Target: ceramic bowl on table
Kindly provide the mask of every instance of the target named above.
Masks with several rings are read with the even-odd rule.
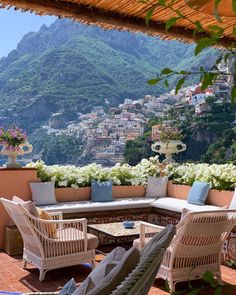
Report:
[[[123,226],[128,229],[132,229],[135,225],[135,222],[133,221],[127,221],[129,220],[123,222]]]

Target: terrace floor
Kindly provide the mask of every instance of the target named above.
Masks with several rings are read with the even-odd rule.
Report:
[[[26,269],[22,269],[22,256],[16,256],[12,257],[4,252],[0,252],[0,291],[21,292],[34,292],[39,291],[44,292],[48,292],[60,290],[63,285],[71,278],[74,277],[78,285],[85,279],[91,270],[89,265],[81,265],[50,271],[46,275],[46,280],[41,283],[38,280],[38,270],[29,265]],[[228,289],[224,289],[221,294],[236,295],[236,270],[223,266],[222,267],[223,279],[225,283],[235,285],[231,292],[229,294]],[[157,279],[155,282],[148,295],[163,295],[168,293],[164,291],[164,281]],[[177,290],[181,291],[187,289],[187,284],[177,284]],[[208,294],[206,295],[214,294],[214,292],[210,291],[207,286],[200,294]],[[98,254],[96,258],[98,262],[103,258]],[[199,287],[199,282],[195,281],[194,284]]]

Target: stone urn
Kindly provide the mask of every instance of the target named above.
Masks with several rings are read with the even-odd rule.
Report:
[[[6,164],[6,168],[21,168],[21,165],[16,161],[17,157],[17,156],[21,156],[25,154],[31,153],[33,149],[32,145],[28,142],[24,142],[26,143],[23,143],[13,149],[11,149],[8,145],[4,144],[3,145],[2,149],[0,152],[1,155],[8,156],[8,161]]]
[[[180,140],[171,140],[167,142],[165,142],[159,141],[154,143],[151,148],[152,148],[153,151],[158,153],[160,154],[164,154],[165,156],[165,160],[162,162],[166,164],[167,164],[175,162],[172,157],[174,155],[172,154],[177,154],[186,150],[186,145]]]

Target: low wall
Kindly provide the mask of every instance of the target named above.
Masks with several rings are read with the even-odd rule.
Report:
[[[31,194],[29,184],[29,182],[36,182],[40,181],[37,177],[37,170],[33,168],[9,169],[0,168],[0,196],[9,199],[16,195],[25,200],[31,200]],[[58,202],[74,201],[81,200],[89,200],[91,193],[91,187],[84,187],[79,189],[67,188],[59,188],[55,190],[56,198]],[[113,198],[140,197],[145,197],[145,187],[141,186],[113,186]],[[228,191],[224,191],[210,190],[206,203],[208,204],[220,206],[229,206],[234,192]],[[170,181],[168,181],[167,196],[182,199],[186,199],[191,186],[181,185],[175,185]],[[4,228],[11,224],[11,220],[7,213],[0,203],[0,249],[3,249],[4,239]]]
[[[3,197],[7,199],[11,199],[15,195],[25,200],[31,200],[31,193],[29,185],[29,181],[30,182],[40,181],[37,177],[37,170],[33,168],[9,169],[0,168],[0,197]],[[10,225],[12,222],[9,216],[4,208],[2,204],[0,204],[0,217],[1,215],[0,222],[0,249],[2,249],[4,244],[4,234],[5,226]]]

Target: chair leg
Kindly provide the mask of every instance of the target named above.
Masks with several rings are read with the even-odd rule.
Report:
[[[222,276],[221,275],[221,271],[219,271],[217,275],[216,274],[217,280],[219,285],[223,286]]]
[[[40,269],[39,272],[40,272],[39,277],[39,281],[42,282],[45,278],[46,271],[44,269]]]
[[[172,280],[168,281],[169,287],[171,294],[175,292],[175,285],[176,283],[171,279]]]
[[[23,267],[24,269],[27,265],[27,260],[23,259]]]

